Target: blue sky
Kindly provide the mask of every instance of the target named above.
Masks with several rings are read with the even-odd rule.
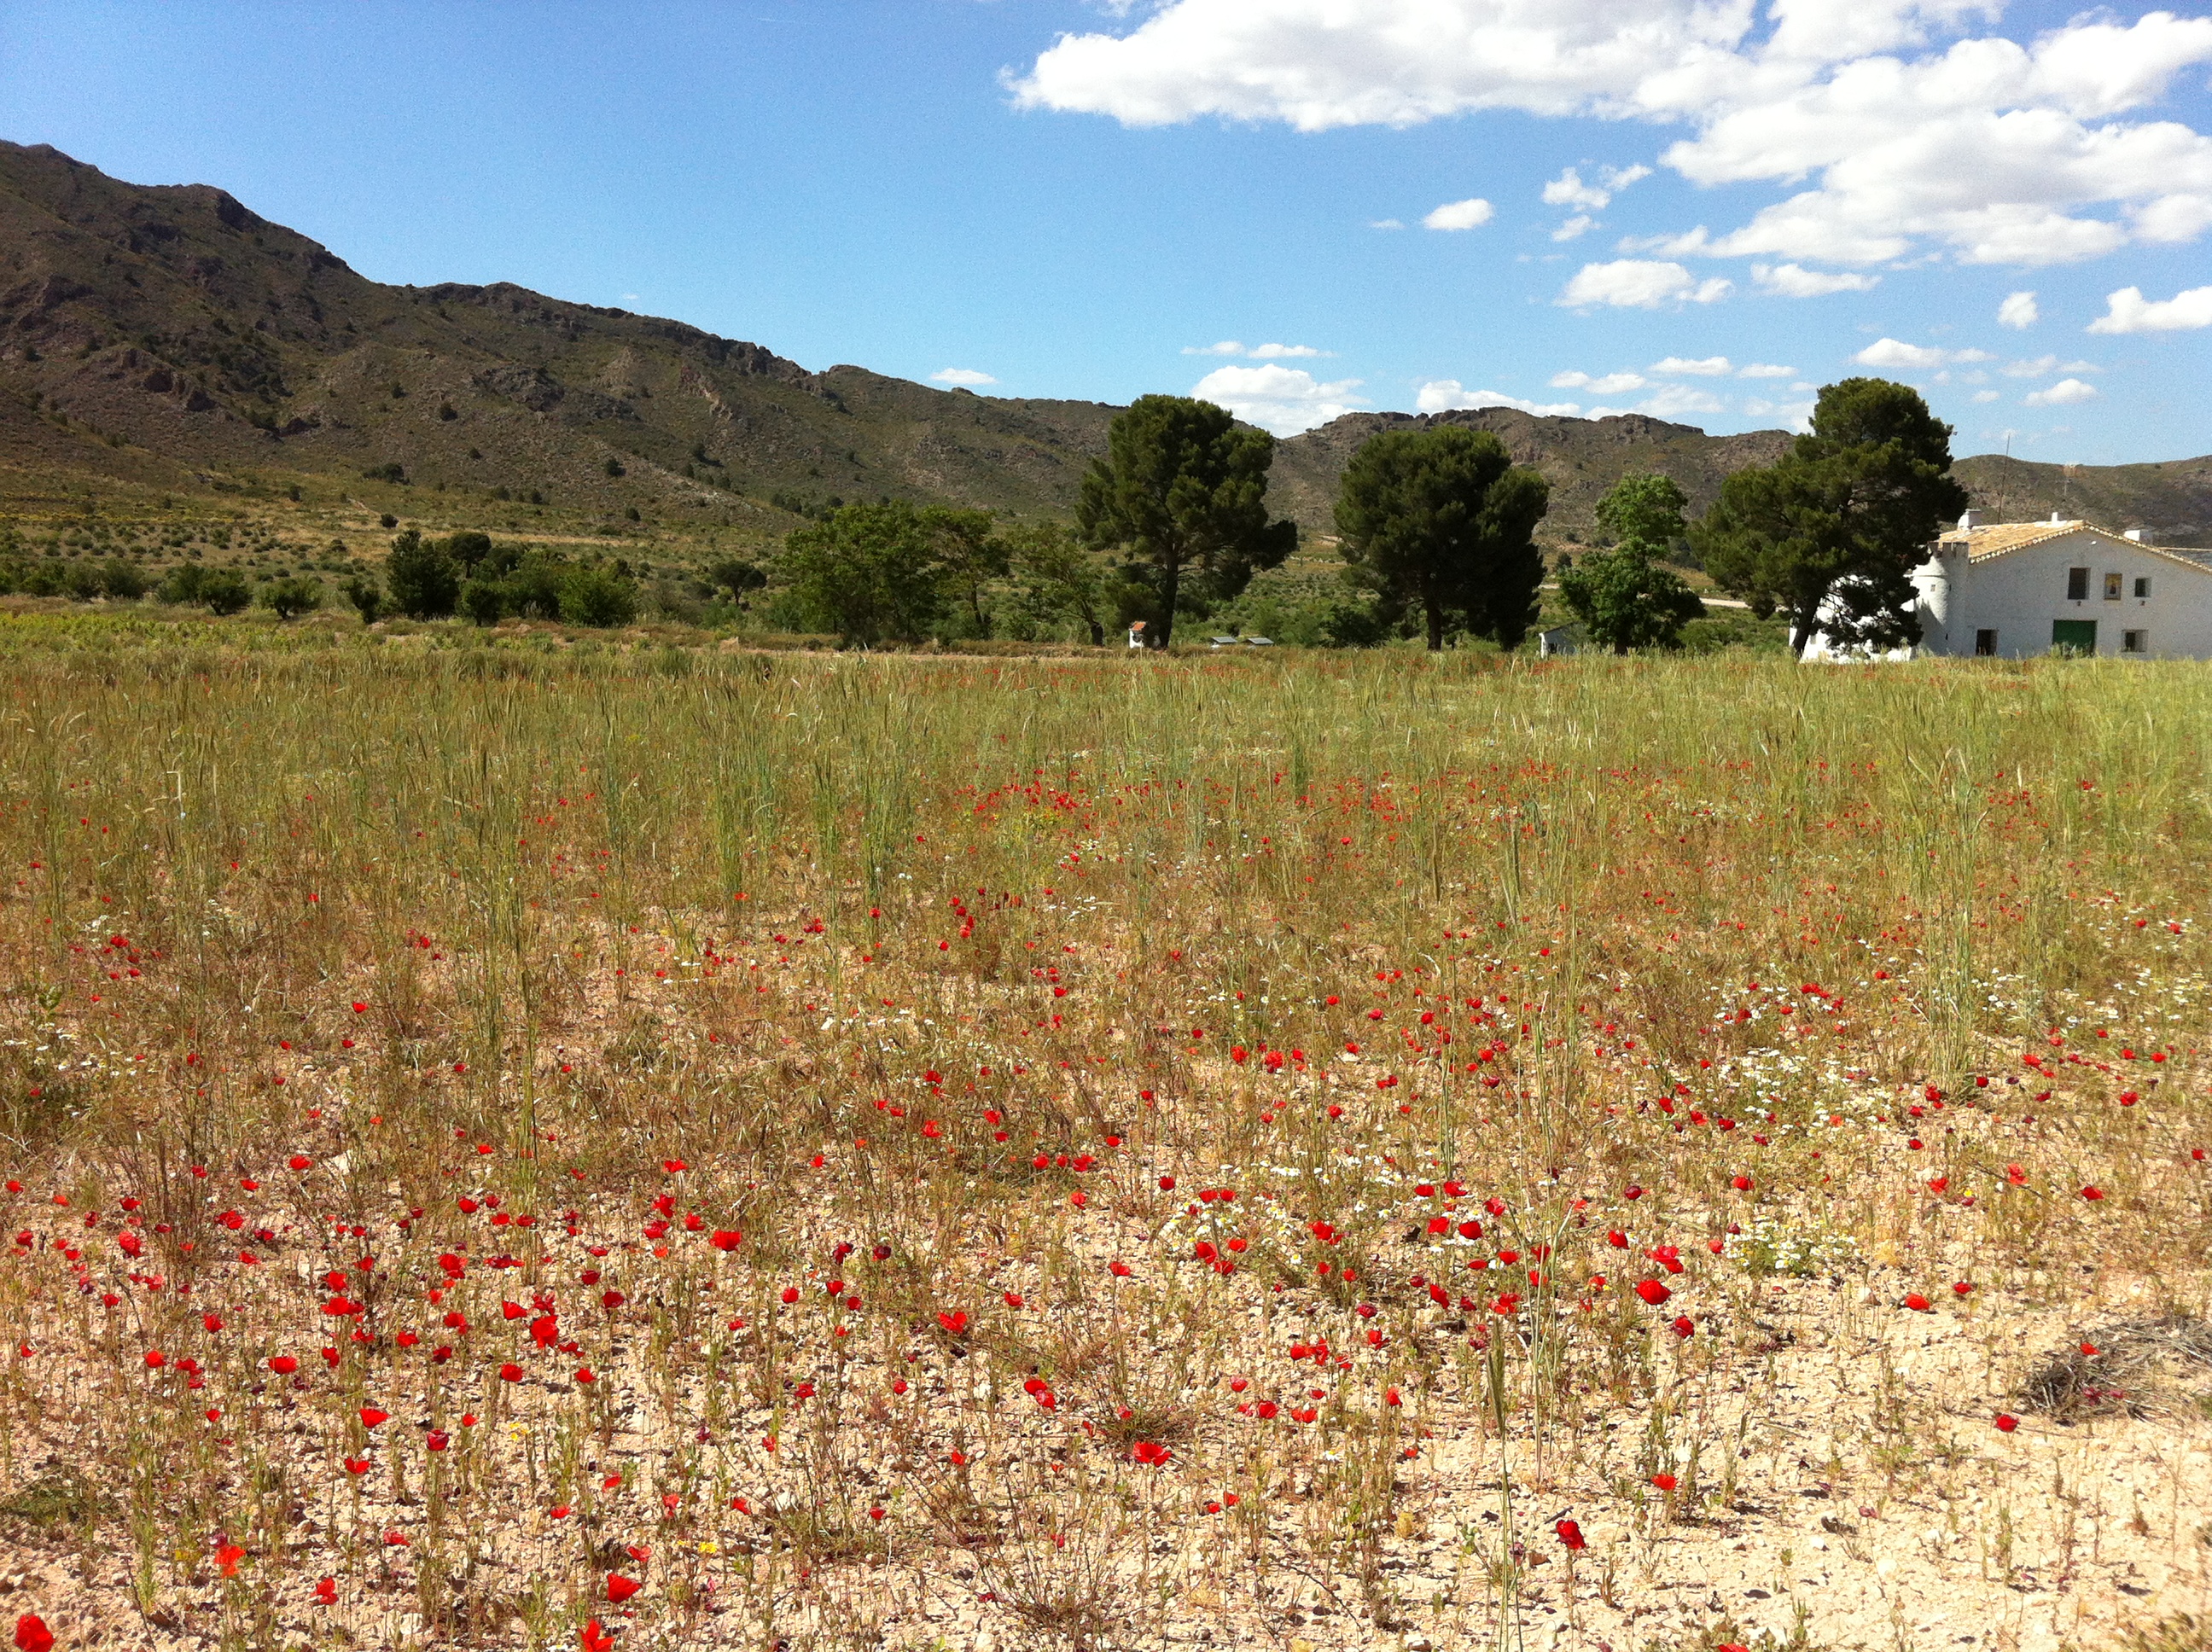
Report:
[[[1197,387],[1285,432],[1348,406],[1413,410],[1498,399],[1581,412],[1640,408],[1719,431],[1787,423],[1820,382],[1872,370],[1917,383],[1959,430],[1955,448],[2098,464],[2211,452],[2212,17],[1938,0],[1379,0],[1330,8],[1319,0],[756,0],[737,5],[11,4],[0,18],[0,136],[53,144],[125,179],[216,184],[387,282],[512,280],[560,296],[673,316],[819,367],[848,361],[922,380],[951,369],[989,377],[984,393],[1110,399]]]

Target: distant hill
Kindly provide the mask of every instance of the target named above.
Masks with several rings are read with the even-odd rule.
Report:
[[[991,398],[934,389],[845,365],[814,373],[759,344],[727,340],[680,323],[552,299],[514,285],[404,287],[369,282],[317,242],[262,218],[219,188],[126,185],[49,148],[0,143],[0,502],[27,513],[63,510],[102,491],[206,496],[310,486],[313,501],[454,523],[520,501],[571,521],[639,522],[641,531],[780,535],[802,510],[842,497],[954,501],[1023,514],[1066,513],[1115,408],[1090,402]],[[1429,416],[1353,414],[1281,444],[1274,471],[1276,506],[1314,537],[1327,536],[1337,477],[1361,440],[1380,429],[1447,421],[1493,429],[1554,483],[1552,538],[1581,538],[1597,497],[1626,470],[1663,470],[1702,507],[1732,470],[1772,458],[1788,440],[1778,430],[1720,437],[1639,415],[1586,422],[1496,409]],[[2212,459],[2071,470],[1982,456],[1958,467],[1980,502],[2015,518],[2062,510],[2117,525],[2148,525],[2175,543],[2212,544]]]

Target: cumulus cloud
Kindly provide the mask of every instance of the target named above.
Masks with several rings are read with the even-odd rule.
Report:
[[[1587,214],[1578,213],[1564,221],[1553,233],[1552,239],[1556,242],[1565,242],[1577,238],[1595,226],[1597,220]]]
[[[1972,399],[1978,404],[1985,404],[2000,400],[2000,392],[1993,390],[1981,390],[1974,392]]]
[[[2096,387],[2078,378],[2066,378],[2042,390],[2032,392],[2023,398],[2027,405],[2038,407],[2076,404],[2097,398],[2100,393]]]
[[[1694,376],[1698,377],[1723,377],[1732,372],[1732,363],[1725,355],[1704,358],[1688,358],[1668,356],[1651,365],[1649,371],[1662,377]]]
[[[1632,412],[1664,419],[1677,420],[1686,416],[1717,414],[1724,410],[1725,403],[1712,392],[1694,386],[1669,384],[1656,386],[1652,393],[1631,405],[1620,407],[1601,406],[1591,408],[1589,417],[1599,418]]]
[[[1367,404],[1364,399],[1352,394],[1363,382],[1356,379],[1325,383],[1316,381],[1309,372],[1270,364],[1258,367],[1224,366],[1206,374],[1189,393],[1224,407],[1240,418],[1283,436],[1297,434]]]
[[[1774,265],[1753,264],[1751,270],[1755,286],[1762,292],[1794,298],[1818,297],[1846,291],[1861,292],[1870,290],[1879,283],[1880,276],[1855,273],[1812,270],[1793,262]]]
[[[2047,354],[2039,358],[2016,360],[2007,364],[2002,370],[2006,376],[2018,378],[2048,376],[2053,373],[2066,374],[2095,373],[2103,370],[2096,364],[2083,360],[2062,363],[2059,357],[2054,354]]]
[[[1468,391],[1459,380],[1448,379],[1425,382],[1418,387],[1417,407],[1421,413],[1431,414],[1449,410],[1498,407],[1511,408],[1540,416],[1578,416],[1582,411],[1579,404],[1572,402],[1542,404],[1488,389]]]
[[[996,384],[998,380],[989,374],[973,368],[945,367],[930,375],[933,381],[955,386],[974,386]]]
[[[1564,169],[1559,178],[1547,182],[1540,196],[1545,204],[1570,206],[1592,212],[1604,209],[1619,191],[1650,175],[1650,168],[1639,164],[1625,168],[1604,167],[1596,184],[1585,184],[1574,166]]]
[[[1946,367],[1956,363],[1984,361],[1994,359],[1986,352],[1973,349],[1949,349],[1939,347],[1916,345],[1887,337],[1860,350],[1853,358],[1858,364],[1879,368],[1925,370]]]
[[[1788,428],[1802,433],[1809,432],[1815,403],[1809,399],[1798,402],[1779,403],[1753,398],[1743,403],[1743,411],[1750,416],[1764,418],[1778,416]]]
[[[2108,313],[2090,323],[2088,332],[2111,334],[2193,330],[2212,325],[2212,285],[2186,290],[2166,301],[2146,301],[2140,288],[2132,286],[2108,294]]]
[[[1737,370],[1737,376],[1747,379],[1777,379],[1791,377],[1797,371],[1794,367],[1765,363],[1747,363]]]
[[[1237,357],[1262,361],[1318,358],[1333,354],[1309,345],[1269,342],[1249,348],[1235,340],[1224,340],[1210,345],[1182,348],[1182,352],[1184,355]]]
[[[1438,205],[1422,219],[1423,226],[1432,230],[1450,231],[1466,231],[1488,222],[1495,214],[1491,202],[1479,197],[1469,198]]]
[[[1650,382],[1640,374],[1624,371],[1596,377],[1575,369],[1555,374],[1548,382],[1552,388],[1583,389],[1596,396],[1611,396],[1646,388]]]
[[[1510,109],[1540,117],[1592,116],[1687,129],[1660,160],[1697,185],[1751,184],[1788,192],[1731,229],[1695,232],[1680,251],[1851,265],[1886,263],[1936,247],[1964,261],[2035,265],[2090,258],[2130,243],[2187,242],[2212,227],[2212,139],[2179,121],[2142,118],[2179,75],[2212,62],[2212,18],[2156,10],[2127,23],[2093,10],[2022,43],[1993,31],[1999,6],[1973,0],[1162,0],[1133,28],[1065,35],[1010,84],[1020,106],[1102,113],[1137,126],[1204,118],[1283,122],[1308,132],[1364,124],[1404,127],[1480,109]],[[1560,179],[1561,204],[1590,210]],[[1574,175],[1573,191],[1607,194]]]
[[[1403,222],[1395,218],[1385,218],[1370,222],[1369,228],[1379,230],[1402,230],[1405,227]]]
[[[2039,318],[2039,312],[2033,290],[2011,292],[2000,304],[1996,316],[1999,325],[2015,330],[2024,330],[2034,325]]]
[[[1733,284],[1724,278],[1712,277],[1700,282],[1681,264],[1668,261],[1620,259],[1585,264],[1566,285],[1557,302],[1567,307],[1584,308],[1600,306],[1650,308],[1686,302],[1711,303],[1727,295]]]

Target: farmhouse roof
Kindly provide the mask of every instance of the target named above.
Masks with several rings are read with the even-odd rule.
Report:
[[[2212,568],[2197,555],[2136,540],[2080,519],[1984,525],[1951,530],[1940,536],[1939,544],[1947,548],[1965,545],[1972,565],[2077,533],[2087,533],[2118,546],[2153,555],[2200,573],[2212,573]]]

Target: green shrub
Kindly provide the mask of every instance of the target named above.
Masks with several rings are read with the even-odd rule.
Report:
[[[635,584],[612,571],[596,568],[580,568],[571,570],[560,582],[560,616],[564,621],[575,624],[600,628],[628,625],[635,621],[638,606]]]
[[[425,541],[418,531],[410,528],[396,538],[384,573],[392,607],[413,618],[424,619],[449,616],[453,613],[460,584],[457,566],[442,544]]]
[[[459,597],[459,610],[463,616],[477,625],[484,627],[495,626],[507,611],[507,594],[503,582],[496,580],[471,579],[462,586]]]
[[[252,599],[251,589],[243,575],[234,569],[223,568],[207,573],[201,580],[198,599],[220,616],[239,612],[247,606]]]
[[[313,611],[322,606],[325,594],[320,582],[296,576],[287,576],[271,581],[263,587],[258,596],[259,604],[276,612],[281,620],[289,620],[301,613]]]
[[[359,614],[364,624],[374,624],[385,609],[385,595],[380,584],[372,577],[356,575],[347,580],[341,589],[343,594]]]

